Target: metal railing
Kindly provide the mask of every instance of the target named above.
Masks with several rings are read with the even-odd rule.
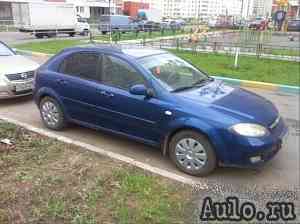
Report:
[[[242,42],[230,42],[214,41],[209,39],[206,41],[200,41],[195,43],[191,41],[190,37],[184,37],[182,38],[175,38],[155,40],[148,39],[133,43],[119,42],[124,47],[148,47],[166,49],[174,49],[180,51],[189,51],[194,54],[203,53],[209,53],[229,55],[231,56],[236,54],[238,50],[240,55],[252,56],[259,58],[266,58],[278,60],[295,61],[300,62],[300,46],[296,47],[295,46],[281,45],[274,45],[267,42],[250,42],[246,43]]]

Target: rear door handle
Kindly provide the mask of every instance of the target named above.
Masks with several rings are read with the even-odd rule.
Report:
[[[99,93],[104,96],[107,97],[112,98],[110,97],[114,97],[114,94],[106,91],[104,90],[99,90]]]

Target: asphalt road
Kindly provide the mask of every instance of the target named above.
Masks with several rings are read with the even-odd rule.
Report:
[[[77,35],[73,37],[69,37],[68,35],[64,34],[60,34],[56,37],[54,38],[50,38],[38,39],[34,36],[28,33],[14,32],[0,32],[0,41],[2,41],[10,45],[17,44],[25,43],[28,42],[32,42],[37,41],[37,42],[50,40],[61,39],[80,39],[87,38],[82,36]]]
[[[211,176],[204,178],[197,178],[186,175],[175,168],[168,158],[162,157],[159,150],[116,136],[102,132],[92,130],[74,125],[72,125],[58,134],[90,144],[117,153],[130,157],[138,161],[146,163],[192,179],[200,183],[205,183],[215,187],[217,186],[235,192],[245,192],[248,190],[256,189],[262,191],[281,190],[279,191],[295,190],[299,185],[300,171],[299,163],[300,159],[299,146],[299,130],[300,126],[299,117],[299,95],[282,94],[258,89],[251,90],[271,100],[278,108],[289,127],[289,133],[287,143],[274,159],[268,163],[262,169],[256,170],[228,168],[219,168]],[[31,97],[26,97],[17,99],[0,101],[0,115],[4,116],[41,128],[45,129],[41,121],[39,113],[36,106],[33,102]],[[42,62],[46,59],[37,58],[33,58],[39,62]]]

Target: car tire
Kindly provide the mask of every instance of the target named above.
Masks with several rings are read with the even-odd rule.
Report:
[[[44,124],[47,128],[58,131],[63,129],[66,125],[66,120],[63,112],[61,107],[58,102],[54,99],[50,97],[45,97],[40,101],[39,108],[41,117]]]
[[[185,131],[181,131],[173,136],[169,144],[169,155],[171,159],[180,170],[190,175],[197,176],[206,176],[214,171],[217,165],[217,160],[214,148],[213,147],[210,142],[205,135],[199,133],[194,131],[187,130]]]
[[[35,34],[35,36],[37,39],[41,39],[45,36],[42,34],[41,34],[37,33],[39,34]]]

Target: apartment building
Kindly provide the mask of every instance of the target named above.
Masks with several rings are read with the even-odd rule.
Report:
[[[272,14],[272,10],[273,0],[254,0],[253,5],[253,16],[258,17],[270,17]]]
[[[243,17],[248,17],[252,12],[253,0],[135,0],[135,1],[147,3],[149,4],[150,8],[160,9],[162,12],[164,17],[175,18],[198,18],[203,20],[207,20],[210,18],[214,18],[220,15],[236,16],[240,16],[242,11],[242,3],[244,3],[243,12]]]

